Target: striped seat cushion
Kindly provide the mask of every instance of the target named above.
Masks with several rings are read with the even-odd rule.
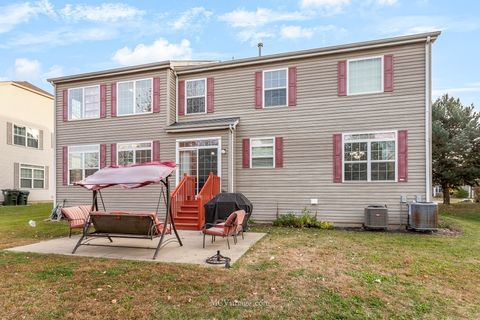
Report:
[[[79,228],[83,227],[84,224],[88,217],[90,210],[90,206],[80,206],[76,207],[61,208],[62,213],[67,219],[69,222],[71,228]]]

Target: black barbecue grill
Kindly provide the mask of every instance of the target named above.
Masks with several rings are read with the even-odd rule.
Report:
[[[248,221],[252,213],[253,207],[252,203],[241,193],[220,193],[210,200],[209,202],[204,205],[205,211],[205,222],[210,224],[214,223],[219,220],[226,220],[231,213],[238,210],[243,210],[247,213],[243,224],[243,229],[246,231],[248,227]]]

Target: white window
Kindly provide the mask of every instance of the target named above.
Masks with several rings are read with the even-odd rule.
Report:
[[[97,84],[97,86],[93,86],[69,89],[68,100],[68,119],[73,120],[99,118],[100,114],[100,88]]]
[[[275,153],[275,142],[274,138],[251,138],[250,141],[250,156],[251,168],[274,168],[275,161],[274,157]]]
[[[129,115],[147,113],[152,113],[152,78],[132,81],[120,82],[117,85],[117,115],[121,116],[124,115]]]
[[[117,164],[124,166],[128,165],[148,162],[152,162],[152,142],[132,142],[130,143],[121,143],[117,144]]]
[[[383,92],[383,57],[372,57],[370,58],[354,59],[348,60],[347,73],[347,90],[349,95],[370,93]]]
[[[20,187],[28,189],[43,189],[45,184],[45,167],[43,166],[20,164]]]
[[[14,125],[13,128],[13,143],[16,145],[28,147],[33,148],[39,148],[39,138],[40,132],[38,129],[34,129],[23,126]]]
[[[96,172],[99,168],[99,145],[85,145],[83,146],[72,146],[68,147],[68,160],[69,180],[69,184],[73,184],[75,182],[80,181],[92,174]]]
[[[190,114],[205,113],[206,111],[206,79],[199,79],[197,80],[187,80],[185,88],[186,92],[186,114]]]
[[[396,181],[396,132],[383,132],[379,133],[343,134],[343,173],[344,181]]]
[[[287,69],[281,69],[279,70],[264,71],[263,78],[264,83],[263,84],[264,107],[272,107],[287,106]]]

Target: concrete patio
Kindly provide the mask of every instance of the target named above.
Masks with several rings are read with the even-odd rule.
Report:
[[[260,233],[245,232],[245,239],[238,238],[237,244],[233,244],[233,237],[230,241],[230,251],[227,247],[226,239],[219,238],[212,244],[210,240],[211,238],[207,236],[206,241],[206,248],[202,248],[203,235],[198,231],[178,231],[183,244],[182,248],[176,243],[171,243],[161,248],[156,260],[152,260],[153,255],[159,239],[150,240],[138,239],[130,239],[114,238],[111,244],[107,238],[95,238],[88,242],[92,245],[84,245],[80,246],[74,255],[71,253],[80,236],[65,237],[7,249],[8,251],[19,252],[27,252],[43,254],[58,254],[62,255],[104,258],[159,262],[184,263],[211,266],[205,262],[205,259],[215,254],[217,250],[221,250],[221,254],[231,258],[231,263],[236,262],[245,252],[266,234]]]

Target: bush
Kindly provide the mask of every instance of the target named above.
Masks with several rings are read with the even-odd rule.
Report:
[[[462,198],[460,199],[467,198],[469,197],[469,192],[466,190],[460,187],[455,190],[455,197],[458,198]]]
[[[302,212],[302,215],[298,216],[292,212],[282,215],[280,215],[277,219],[272,222],[274,226],[290,227],[297,228],[310,228],[329,229],[333,229],[333,224],[329,222],[319,221],[316,217],[311,215],[311,211],[305,208]]]

